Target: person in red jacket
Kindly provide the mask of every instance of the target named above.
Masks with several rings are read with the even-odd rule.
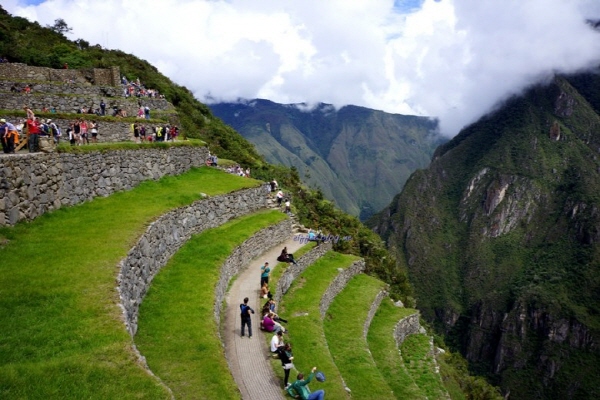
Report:
[[[27,129],[28,135],[28,144],[29,152],[35,152],[39,151],[39,134],[41,133],[39,125],[39,118],[29,118],[26,122]]]

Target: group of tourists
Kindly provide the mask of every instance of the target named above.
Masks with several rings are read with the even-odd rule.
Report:
[[[251,178],[250,177],[250,169],[248,168],[245,169],[239,165],[234,165],[236,166],[232,166],[225,168],[226,172],[243,177]]]
[[[318,390],[311,393],[308,385],[316,375],[318,381],[324,381],[324,375],[320,372],[316,373],[316,367],[313,368],[306,379],[302,373],[297,374],[297,380],[293,383],[289,382],[290,371],[295,368],[293,362],[294,358],[291,343],[285,343],[284,336],[289,331],[281,324],[289,322],[277,314],[276,309],[276,303],[269,289],[269,278],[271,269],[267,261],[260,268],[260,297],[266,300],[261,310],[261,329],[265,331],[273,334],[270,343],[269,350],[272,356],[279,359],[284,370],[284,388],[290,396],[298,399],[309,400],[319,400],[324,399],[324,390]],[[248,304],[249,298],[246,297],[240,305],[241,325],[241,337],[245,336],[247,327],[248,336],[252,338],[252,328],[251,315],[256,313]],[[287,247],[283,247],[280,255],[277,259],[278,261],[296,264],[293,254],[287,252]]]
[[[164,96],[160,94],[158,90],[154,89],[148,89],[141,83],[139,77],[135,80],[129,81],[124,75],[121,79],[123,89],[123,93],[124,97],[137,97],[164,98]]]
[[[135,143],[148,142],[156,142],[175,141],[179,133],[179,128],[175,125],[166,124],[166,125],[147,126],[139,123],[135,123],[131,125]]]

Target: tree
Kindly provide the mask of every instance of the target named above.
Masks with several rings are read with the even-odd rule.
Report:
[[[68,26],[68,25],[64,19],[60,18],[55,20],[54,25],[50,26],[51,25],[47,25],[47,27],[57,33],[61,34],[70,33],[72,30],[72,28]]]

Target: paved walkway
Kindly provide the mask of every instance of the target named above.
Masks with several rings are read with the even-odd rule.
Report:
[[[225,350],[232,374],[240,390],[244,400],[277,400],[284,399],[283,383],[275,375],[270,364],[270,353],[264,333],[260,329],[260,313],[262,305],[265,300],[259,298],[260,280],[260,268],[266,260],[273,270],[277,263],[276,259],[280,254],[283,247],[287,246],[288,252],[293,254],[302,245],[291,236],[289,240],[282,244],[266,251],[248,264],[248,268],[239,274],[229,291],[226,298],[227,307],[225,313],[223,338],[225,346]],[[249,304],[256,312],[252,317],[253,338],[241,337],[241,325],[239,305],[245,297],[249,297]],[[274,294],[274,286],[270,291]],[[293,381],[291,375],[289,381]]]

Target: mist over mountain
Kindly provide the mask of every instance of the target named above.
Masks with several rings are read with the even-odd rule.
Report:
[[[311,186],[320,188],[327,198],[336,202],[343,210],[364,220],[387,205],[394,195],[400,191],[409,175],[417,169],[427,166],[435,148],[445,140],[438,134],[436,121],[429,118],[392,114],[357,106],[346,106],[336,110],[332,105],[320,104],[313,108],[300,104],[283,105],[266,100],[257,99],[233,103],[219,103],[209,105],[214,115],[233,127],[255,146],[268,162],[296,167],[303,180]]]
[[[532,87],[522,96],[510,99],[498,110],[465,129],[451,141],[439,147],[429,168],[413,174],[402,191],[387,208],[370,221],[371,226],[386,240],[388,247],[407,269],[416,293],[418,308],[454,348],[461,351],[474,371],[487,376],[514,399],[596,399],[600,394],[597,375],[600,356],[600,75],[595,71],[569,76],[557,76],[549,83]]]

